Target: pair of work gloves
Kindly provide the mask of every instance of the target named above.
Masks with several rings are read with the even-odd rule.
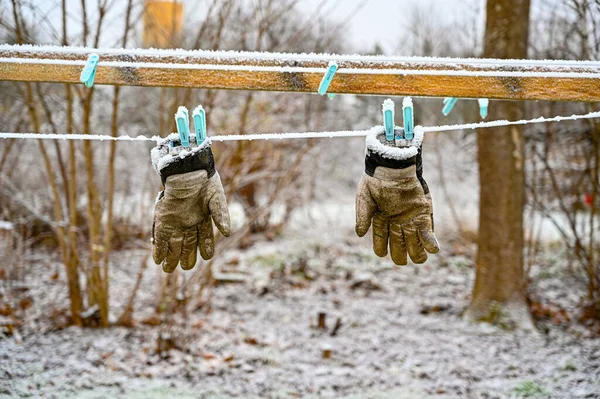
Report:
[[[434,234],[432,201],[428,187],[422,175],[422,152],[423,130],[417,126],[412,140],[387,141],[383,126],[378,126],[371,129],[366,139],[365,171],[359,183],[356,198],[356,233],[362,238],[372,225],[374,253],[382,258],[388,254],[388,247],[394,264],[406,265],[408,256],[415,263],[424,263],[427,259],[427,253],[438,253],[439,245]],[[181,148],[178,134],[172,134],[160,141],[151,153],[153,167],[161,178],[165,189],[158,195],[155,206],[152,236],[154,262],[161,265],[165,272],[172,273],[179,263],[184,271],[192,268],[196,265],[198,248],[202,259],[209,260],[214,256],[214,243],[213,222],[224,236],[230,236],[230,220],[226,199],[220,177],[216,170],[209,137],[198,146],[191,136],[191,146],[186,149]],[[401,137],[401,128],[394,132]]]

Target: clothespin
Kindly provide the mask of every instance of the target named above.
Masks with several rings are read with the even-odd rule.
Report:
[[[99,60],[99,56],[94,53],[89,56],[86,64],[81,73],[80,77],[80,81],[85,84],[86,87],[91,88],[93,85],[98,64]]]
[[[189,139],[189,117],[187,108],[183,106],[180,106],[175,114],[176,126],[180,137],[181,143],[184,148],[188,148],[190,146]]]
[[[450,113],[456,103],[458,99],[453,97],[447,97],[449,98],[444,98],[443,102],[444,106],[442,110],[443,115],[446,116]],[[485,98],[481,99],[477,99],[479,105],[481,118],[484,119],[488,116],[488,111],[489,99]]]
[[[326,93],[336,72],[338,68],[338,64],[334,61],[330,61],[327,71],[321,80],[320,85],[317,92],[321,95],[327,94]],[[331,93],[329,96],[330,100],[334,98],[335,94]]]
[[[382,108],[384,124],[385,132],[387,141],[394,141],[394,120],[395,106],[394,102],[390,99],[386,99],[383,103]]]
[[[201,105],[198,105],[194,110],[192,114],[194,125],[196,137],[196,142],[198,146],[205,140],[206,136],[206,120],[205,111]]]
[[[446,97],[448,98],[444,98],[443,103],[444,105],[442,111],[443,115],[446,116],[451,112],[456,103],[458,99],[454,97]]]
[[[481,99],[479,99],[477,100],[480,108],[480,115],[482,119],[485,119],[487,117],[488,113],[488,111],[489,99],[485,98]]]
[[[403,112],[403,118],[404,138],[407,140],[412,140],[414,136],[414,131],[413,133],[414,126],[414,122],[413,103],[411,97],[404,97],[402,106]]]

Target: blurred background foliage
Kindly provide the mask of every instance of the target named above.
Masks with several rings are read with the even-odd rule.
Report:
[[[129,325],[145,262],[141,263],[138,280],[129,289],[127,302],[111,305],[110,274],[123,249],[148,249],[153,202],[161,183],[149,163],[150,144],[128,143],[28,142],[0,141],[0,220],[4,246],[0,264],[2,284],[23,279],[23,255],[41,250],[61,258],[70,299],[70,323],[85,326]],[[357,50],[345,34],[360,6],[341,19],[332,17],[333,1],[323,0],[308,14],[296,0],[210,0],[175,4],[149,0],[37,1],[0,0],[0,42],[84,46],[185,48],[192,49],[349,53]],[[122,135],[166,135],[174,129],[173,116],[179,104],[190,108],[200,103],[207,110],[209,135],[269,132],[362,129],[380,123],[380,97],[337,96],[333,101],[314,95],[193,89],[114,87],[0,82],[0,124],[4,131],[66,132]],[[600,320],[600,247],[598,235],[600,125],[594,120],[526,127],[526,182],[525,265],[528,272],[546,245],[559,245],[567,255],[570,269],[586,289],[581,301],[582,321]],[[214,150],[236,228],[232,238],[218,242],[217,255],[230,248],[245,248],[280,235],[298,208],[330,198],[353,200],[353,190],[362,170],[362,141],[354,139],[343,141],[308,141],[219,143]],[[450,248],[472,248],[477,239],[476,141],[474,132],[431,134],[426,141],[426,176],[431,176],[438,228]],[[543,0],[533,2],[530,26],[529,58],[598,60],[600,56],[600,9],[596,1],[574,0],[558,2]],[[479,57],[483,50],[482,18],[485,7],[478,1],[463,1],[471,12],[449,20],[432,6],[410,3],[405,14],[406,29],[392,53],[407,55]],[[167,321],[178,312],[200,309],[208,301],[213,278],[213,261],[198,265],[190,275],[161,275],[156,304],[159,323]],[[478,110],[475,101],[461,100],[449,118],[441,120],[441,99],[417,99],[417,124],[428,125],[478,120]],[[527,102],[526,116],[581,113],[596,109],[598,104]],[[1,300],[13,304],[19,296],[17,292],[6,289]],[[381,45],[374,45],[369,54],[387,53]],[[455,195],[447,188],[456,184],[465,189]],[[536,303],[534,291],[529,300]]]

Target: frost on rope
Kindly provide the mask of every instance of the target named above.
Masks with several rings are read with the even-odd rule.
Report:
[[[73,140],[96,141],[158,141],[162,139],[161,137],[156,135],[151,137],[144,136],[142,135],[134,137],[127,135],[122,135],[114,137],[107,135],[74,134],[64,134],[42,133],[22,133],[0,132],[0,138],[7,139],[15,139],[60,140]]]
[[[402,148],[387,144],[385,144],[386,140],[385,135],[385,128],[382,126],[376,126],[370,129],[366,137],[366,151],[374,152],[385,158],[397,160],[404,160],[416,156],[424,138],[424,129],[420,126],[415,126],[414,131],[414,138],[407,142],[411,143],[410,147],[406,147]]]
[[[600,118],[600,111],[583,114],[576,114],[569,116],[558,116],[549,118],[541,117],[533,119],[513,121],[501,120],[463,124],[448,125],[421,127],[424,132],[430,132],[453,131],[513,125],[522,125],[540,123],[557,122],[571,120],[589,119]],[[244,140],[248,141],[257,140],[288,139],[329,138],[354,137],[365,137],[371,130],[355,130],[353,131],[334,131],[312,132],[278,133],[253,134],[239,135],[220,135],[211,137],[211,141],[239,141]],[[39,139],[72,140],[115,141],[157,141],[164,140],[159,136],[151,136],[153,137],[141,136],[131,137],[126,135],[114,137],[107,135],[63,134],[25,133],[0,132],[0,138],[8,139],[12,138],[19,139]]]

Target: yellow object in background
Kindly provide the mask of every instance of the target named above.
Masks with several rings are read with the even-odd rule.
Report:
[[[173,47],[177,45],[181,36],[182,26],[183,4],[176,1],[167,1],[147,0],[145,4],[144,17],[144,23],[143,46],[147,47],[164,48]]]

